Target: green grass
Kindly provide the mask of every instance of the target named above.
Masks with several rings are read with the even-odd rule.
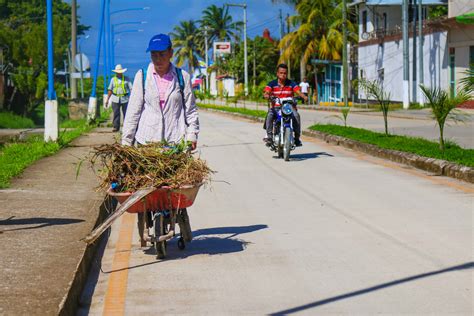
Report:
[[[0,128],[15,129],[35,128],[35,123],[31,119],[16,115],[10,112],[0,112]]]
[[[77,128],[83,126],[87,124],[87,120],[85,119],[81,119],[79,120],[67,120],[60,123],[60,128]]]
[[[93,128],[95,127],[94,126],[83,125],[71,131],[60,131],[60,136],[57,142],[43,142],[43,135],[34,135],[28,138],[26,142],[8,143],[0,148],[0,188],[8,188],[10,185],[10,180],[14,177],[22,173],[24,169],[37,160],[41,158],[53,155],[61,149],[65,147],[74,139]]]
[[[265,118],[267,113],[267,111],[260,110],[256,110],[226,106],[220,106],[210,105],[199,103],[198,102],[198,107],[202,108],[211,109],[227,112],[244,114],[245,115],[249,115],[255,117]]]
[[[439,148],[439,143],[426,140],[421,138],[417,138],[395,135],[386,135],[382,133],[373,132],[363,129],[350,127],[346,127],[330,124],[318,124],[310,127],[311,130],[319,131],[348,138],[366,143],[375,145],[381,148],[395,150],[417,154],[421,156],[445,160],[474,168],[474,149],[464,149],[451,142],[446,145],[446,150],[442,153]]]

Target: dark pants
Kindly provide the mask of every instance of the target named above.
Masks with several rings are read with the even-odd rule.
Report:
[[[113,128],[116,130],[120,130],[120,119],[121,115],[120,110],[121,108],[123,116],[125,118],[127,107],[128,103],[112,103],[113,115]]]
[[[274,118],[276,117],[276,113],[275,108],[269,108],[267,115],[266,122],[266,128],[267,134],[271,139],[273,136],[273,132]],[[301,131],[300,116],[296,108],[292,107],[294,119],[293,120],[293,127],[295,134],[295,138],[298,139],[300,138]]]

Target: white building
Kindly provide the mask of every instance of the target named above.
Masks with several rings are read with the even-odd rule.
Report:
[[[448,42],[449,50],[449,64],[450,72],[449,76],[450,88],[455,90],[459,85],[459,81],[466,76],[466,70],[474,64],[474,0],[449,0],[449,17],[445,23],[449,28],[449,38]],[[469,102],[474,106],[474,101]]]
[[[359,16],[358,71],[359,77],[371,80],[379,80],[383,85],[386,91],[390,93],[392,101],[403,102],[403,51],[402,28],[402,0],[360,0],[353,3],[357,4]],[[423,29],[424,39],[423,50],[424,70],[423,77],[425,86],[445,89],[449,88],[449,69],[448,28],[440,23],[425,22]],[[410,10],[409,19],[409,48],[410,102],[419,101],[419,89],[413,89],[419,82],[418,64],[419,60],[419,47],[418,30],[415,35],[416,46],[414,51],[413,38],[413,20],[414,10]],[[427,17],[427,11],[430,6],[447,4],[447,0],[423,0],[423,17]],[[417,61],[415,66],[417,81],[413,82],[414,69],[413,60]],[[358,96],[362,99],[366,98],[364,91],[360,90]],[[417,3],[417,1],[410,0],[409,3]]]

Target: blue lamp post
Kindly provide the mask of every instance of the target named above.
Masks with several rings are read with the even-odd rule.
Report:
[[[97,110],[97,105],[96,90],[98,74],[99,70],[100,52],[101,42],[103,34],[105,9],[105,0],[101,0],[101,9],[100,22],[99,33],[97,38],[96,55],[96,60],[94,72],[93,82],[91,95],[89,99],[88,112],[88,120],[89,122],[94,120],[96,116]]]
[[[112,65],[115,65],[115,34],[119,34],[115,32],[115,27],[123,25],[130,25],[145,24],[149,22],[145,21],[139,21],[135,22],[124,22],[113,24],[111,26],[111,30],[110,43],[112,44],[109,50],[111,54],[110,60],[111,58]],[[141,31],[143,30],[138,30]]]
[[[107,13],[108,20],[107,22],[109,25],[107,33],[109,38],[108,47],[108,54],[109,52],[108,58],[113,66],[114,64],[115,66],[115,56],[113,56],[113,34],[112,27],[110,27],[110,19],[112,15],[117,14],[122,12],[133,11],[137,11],[148,10],[151,8],[149,7],[137,7],[135,8],[129,8],[125,9],[117,10],[110,12],[110,7]],[[112,67],[111,66],[109,69],[110,73],[112,69]],[[106,0],[109,1],[111,0]]]
[[[54,55],[53,46],[53,28],[52,5],[52,0],[47,0],[47,37],[48,59],[48,91],[47,95],[48,99],[46,100],[45,109],[45,124],[44,141],[56,141],[58,138],[59,125],[58,118],[58,105],[54,88],[54,64],[53,53]]]

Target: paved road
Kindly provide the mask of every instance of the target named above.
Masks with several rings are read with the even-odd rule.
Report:
[[[93,273],[83,299],[84,308],[79,314],[100,315],[104,313],[123,312],[127,315],[192,315],[335,314],[441,314],[473,315],[473,200],[474,186],[446,178],[436,177],[416,170],[308,139],[294,154],[290,163],[275,159],[270,151],[259,142],[261,125],[205,112],[200,116],[203,130],[200,141],[201,154],[217,172],[212,188],[202,190],[190,212],[195,238],[185,251],[179,251],[174,240],[169,245],[169,258],[163,261],[155,260],[154,249],[140,249],[134,217],[128,214],[114,225],[102,259],[102,272]]]

